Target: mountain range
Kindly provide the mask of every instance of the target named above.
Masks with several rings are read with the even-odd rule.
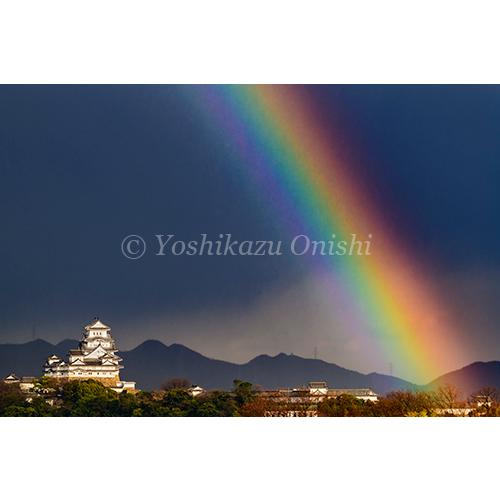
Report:
[[[426,388],[431,390],[440,386],[449,385],[456,387],[462,396],[467,396],[484,387],[490,387],[495,388],[500,394],[500,361],[490,361],[488,362],[475,362],[460,369],[446,373],[429,384]]]
[[[427,386],[418,386],[408,381],[392,376],[376,373],[363,374],[322,360],[303,358],[295,355],[279,354],[275,356],[259,355],[246,363],[240,364],[209,358],[180,344],[172,344],[168,346],[157,340],[147,340],[132,350],[119,352],[123,360],[124,368],[121,373],[122,380],[133,380],[137,382],[137,387],[146,390],[158,389],[164,381],[174,378],[184,378],[207,389],[229,389],[234,379],[246,380],[264,388],[293,387],[303,386],[310,381],[326,381],[331,388],[370,388],[381,395],[394,390],[413,389],[430,389],[443,384],[455,385],[465,396],[484,386],[500,387],[500,362],[494,361],[485,363],[477,362],[455,371],[443,375]],[[78,346],[77,340],[65,340],[55,345],[40,339],[22,344],[0,344],[0,378],[12,372],[20,376],[41,376],[44,360],[53,353],[65,358],[69,350]]]

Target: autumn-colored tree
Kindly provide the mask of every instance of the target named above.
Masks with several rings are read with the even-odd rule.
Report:
[[[439,387],[432,395],[435,407],[439,409],[441,413],[447,416],[452,416],[454,410],[465,404],[460,401],[460,393],[456,387],[450,384],[446,384]]]
[[[373,408],[374,416],[389,416],[393,417],[410,416],[430,416],[434,415],[434,410],[435,406],[433,398],[431,394],[424,392],[400,391],[394,391],[380,398]]]
[[[191,387],[191,383],[188,379],[178,377],[180,378],[173,378],[168,380],[161,384],[161,389],[165,391],[168,391],[174,389],[187,389]]]
[[[473,395],[473,399],[478,403],[490,406],[496,402],[498,402],[498,390],[494,387],[488,386],[482,388]]]
[[[268,412],[270,408],[270,402],[267,398],[259,397],[255,397],[252,401],[245,403],[239,410],[240,416],[247,417],[262,417],[266,416],[266,412]]]

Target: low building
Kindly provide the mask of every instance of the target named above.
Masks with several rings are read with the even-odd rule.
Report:
[[[202,387],[201,387],[197,385],[192,385],[191,387],[187,389],[187,391],[192,397],[196,397],[206,392],[205,391]]]
[[[111,334],[111,328],[96,318],[91,323],[85,327],[78,349],[69,350],[68,360],[65,360],[56,355],[48,357],[44,366],[44,376],[65,382],[76,380],[94,379],[117,392],[130,391],[135,390],[135,382],[120,381],[119,371],[124,367],[120,364],[122,360],[117,354],[118,350]]]
[[[353,396],[361,400],[374,402],[378,401],[378,395],[372,390],[368,388],[362,388],[358,389],[329,389],[327,393],[328,397],[337,397],[340,395],[345,394]]]
[[[310,395],[330,398],[334,398],[344,394],[350,395],[359,399],[366,401],[372,401],[374,402],[378,400],[378,396],[371,388],[364,388],[344,389],[340,388],[330,389],[326,381],[315,381],[307,383],[307,389]],[[293,389],[293,391],[305,391],[301,388],[299,389]]]
[[[314,382],[309,382],[307,386],[311,395],[315,395],[319,396],[323,395],[327,395],[328,391],[328,387],[326,382],[322,381],[323,382],[316,382],[312,381]]]
[[[364,401],[369,401],[376,402],[379,396],[372,390],[368,388],[342,389],[329,389],[327,383],[323,381],[308,382],[307,387],[301,387],[290,389],[284,389],[261,391],[259,393],[259,397],[267,399],[273,408],[265,412],[265,416],[317,416],[317,408],[318,404],[327,399],[333,399],[345,394],[350,395]]]
[[[3,382],[7,384],[17,384],[20,382],[20,378],[15,375],[14,373],[11,373],[3,379]]]
[[[31,392],[34,388],[37,381],[37,377],[21,377],[19,384],[21,391],[26,392]]]
[[[33,389],[37,380],[36,377],[19,377],[13,373],[11,373],[3,379],[3,382],[7,384],[14,384],[18,385],[21,391],[26,392],[31,392]]]

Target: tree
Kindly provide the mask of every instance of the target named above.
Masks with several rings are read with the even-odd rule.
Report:
[[[37,413],[34,416],[42,417],[51,416],[53,415],[53,410],[52,406],[48,404],[44,397],[36,396],[30,401],[29,406]]]
[[[453,415],[453,410],[459,407],[459,398],[460,394],[457,388],[449,384],[444,385],[439,387],[433,396],[434,401],[436,407],[440,409],[446,415]]]
[[[0,415],[4,415],[7,408],[11,406],[23,406],[26,398],[21,391],[18,384],[10,383],[0,382]]]
[[[161,384],[161,389],[165,391],[168,391],[174,389],[187,389],[191,386],[191,382],[185,378],[173,378],[168,380]]]
[[[117,416],[117,406],[118,394],[97,381],[92,379],[87,380],[67,382],[63,387],[61,393],[62,404],[58,412],[63,416]]]
[[[382,397],[378,401],[373,407],[374,416],[388,416],[392,417],[413,416],[430,416],[434,415],[435,402],[431,394],[424,392],[400,391],[393,391]]]
[[[369,401],[364,401],[359,399],[354,396],[347,394],[341,394],[334,398],[325,399],[318,404],[318,416],[343,417],[368,416],[373,416],[373,403]]]
[[[250,401],[241,406],[239,410],[239,415],[245,417],[263,417],[274,413],[279,410],[278,405],[274,402],[268,398],[258,395]]]
[[[187,416],[191,411],[196,402],[194,398],[185,390],[177,388],[178,389],[173,389],[166,392],[160,402],[159,406],[160,406],[159,410],[162,416]]]
[[[249,382],[242,381],[236,378],[233,382],[233,394],[237,405],[240,407],[248,403],[254,399],[255,395],[255,391],[252,384]]]
[[[482,388],[473,395],[474,400],[481,405],[485,405],[490,406],[494,403],[498,401],[498,393],[496,388],[487,386]]]
[[[498,402],[498,393],[496,387],[483,387],[470,397],[469,402],[471,405],[475,406],[470,415],[473,416],[497,416],[500,412],[500,408]]]
[[[235,399],[232,394],[222,391],[214,391],[192,399],[196,401],[196,404],[188,416],[208,416],[225,417],[238,416],[238,408]]]

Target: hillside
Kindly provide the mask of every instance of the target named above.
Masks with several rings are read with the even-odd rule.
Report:
[[[411,383],[395,377],[374,373],[366,375],[325,361],[304,358],[293,355],[280,354],[276,356],[260,355],[246,363],[239,364],[208,358],[180,344],[174,344],[167,346],[159,341],[149,340],[129,351],[120,352],[125,367],[121,374],[123,379],[136,381],[139,388],[147,390],[157,388],[166,380],[177,377],[185,378],[208,389],[229,389],[236,378],[247,380],[264,388],[293,387],[301,386],[312,380],[325,380],[330,387],[343,388],[355,388],[368,387],[380,393],[398,389],[415,388]],[[41,339],[23,344],[0,344],[0,377],[12,372],[20,376],[27,375],[41,375],[43,362],[51,354],[66,356],[68,350],[76,346],[78,342],[66,339],[55,346]]]
[[[500,392],[500,361],[491,361],[489,362],[476,362],[454,371],[447,373],[436,379],[427,386],[428,389],[433,389],[441,385],[449,384],[456,387],[461,393],[462,397],[467,397],[471,394],[484,387],[494,387]]]

